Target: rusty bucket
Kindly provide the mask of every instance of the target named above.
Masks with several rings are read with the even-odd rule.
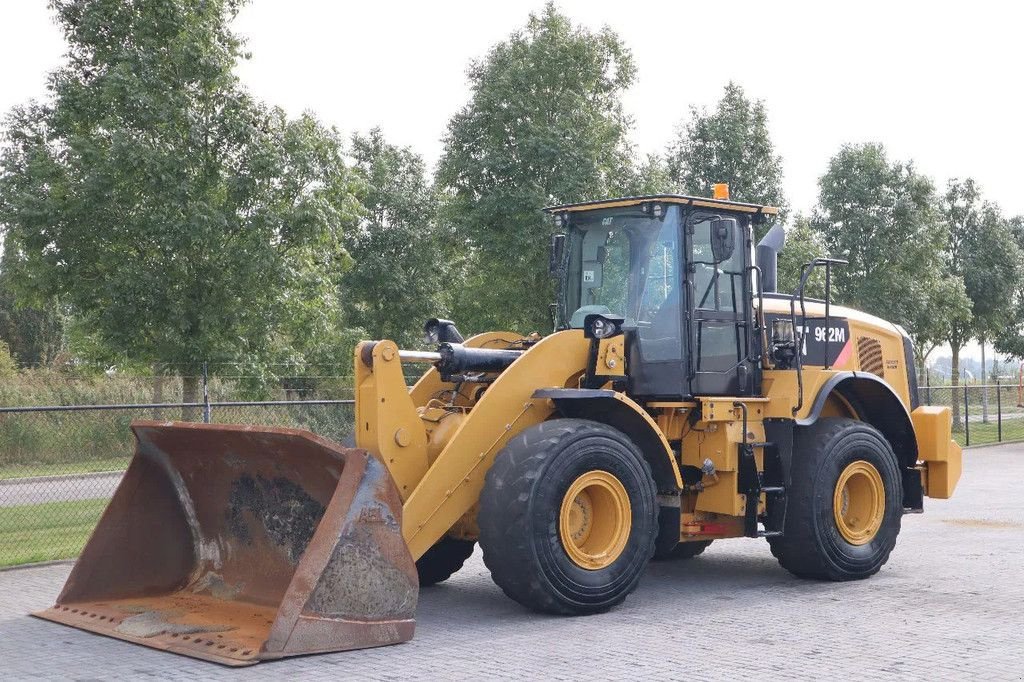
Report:
[[[345,448],[305,431],[277,428],[141,421],[132,424],[138,446],[126,474],[74,567],[54,607],[33,615],[60,623],[163,650],[236,666],[284,656],[365,648],[407,641],[413,636],[418,587],[415,565],[401,534],[401,499],[383,463],[362,450]]]

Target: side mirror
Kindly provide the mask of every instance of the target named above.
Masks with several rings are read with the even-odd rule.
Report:
[[[716,263],[720,263],[729,259],[735,250],[736,235],[738,231],[738,225],[735,218],[720,219],[712,220],[710,224],[711,234],[711,243],[713,258]]]
[[[452,321],[444,319],[432,318],[425,323],[424,328],[425,341],[432,344],[447,343],[463,343],[464,339]]]
[[[797,335],[792,319],[787,317],[780,317],[773,320],[771,324],[771,337],[770,342],[772,359],[778,369],[788,369],[793,366],[797,352]]]
[[[588,339],[601,339],[608,338],[622,333],[622,327],[625,318],[608,316],[599,313],[587,314],[583,324],[584,336]]]
[[[565,234],[554,234],[551,236],[549,256],[549,274],[555,276],[559,274],[563,258],[566,236]]]

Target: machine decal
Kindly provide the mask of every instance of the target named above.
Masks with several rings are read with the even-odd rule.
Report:
[[[852,346],[848,319],[832,316],[826,329],[824,317],[806,318],[801,326],[801,318],[797,316],[797,332],[802,336],[801,353],[801,361],[804,366],[825,366],[826,347],[828,354],[828,363],[830,367],[844,368],[852,353]],[[788,317],[787,315],[769,313],[765,315],[767,328],[771,328],[773,320]]]

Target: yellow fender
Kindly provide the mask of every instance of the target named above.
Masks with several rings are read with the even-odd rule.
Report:
[[[644,408],[623,393],[606,389],[540,389],[534,392],[534,397],[552,400],[560,413],[567,417],[590,419],[609,425],[625,433],[640,449],[651,466],[659,490],[682,489],[683,483],[677,461],[669,443],[657,423]]]

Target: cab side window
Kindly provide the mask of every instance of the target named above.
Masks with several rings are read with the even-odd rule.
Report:
[[[692,294],[694,298],[694,313],[695,371],[700,372],[730,372],[742,359],[742,345],[736,318],[744,309],[744,251],[738,244],[727,258],[716,263],[712,245],[712,216],[699,216],[693,224],[691,264]]]
[[[716,263],[712,252],[711,237],[711,219],[706,219],[694,224],[692,243],[693,289],[696,309],[723,312],[734,312],[742,310],[743,301],[744,255],[741,248],[735,248],[727,260]]]
[[[643,288],[639,307],[638,324],[643,358],[649,361],[661,361],[682,359],[680,282],[680,270],[681,256],[677,221],[666,220],[662,228],[651,244],[641,273]]]

